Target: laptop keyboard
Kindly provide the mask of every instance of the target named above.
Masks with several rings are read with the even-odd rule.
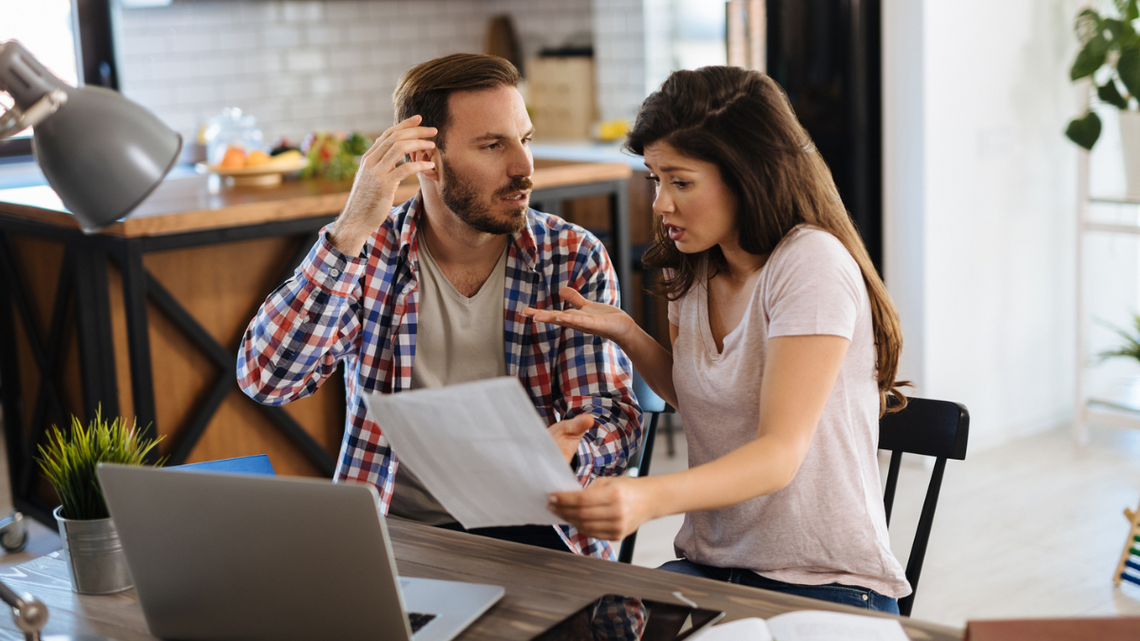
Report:
[[[408,613],[408,616],[411,630],[414,634],[436,617],[434,614],[414,613]]]

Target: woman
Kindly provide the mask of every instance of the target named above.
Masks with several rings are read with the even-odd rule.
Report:
[[[643,259],[649,268],[664,268],[663,290],[669,300],[671,350],[660,345],[617,308],[589,302],[568,287],[559,293],[574,309],[526,312],[536,320],[610,338],[623,348],[652,389],[680,411],[688,443],[690,469],[656,477],[600,479],[583,491],[551,495],[551,510],[591,536],[617,541],[646,521],[672,513],[686,513],[674,547],[683,558],[666,564],[665,569],[897,613],[897,599],[911,592],[902,568],[889,548],[877,460],[878,421],[890,394],[905,404],[895,379],[902,341],[897,314],[838,195],[831,174],[776,83],[759,72],[727,67],[707,67],[694,71],[677,71],[644,102],[626,146],[644,159],[656,187],[657,238]]]

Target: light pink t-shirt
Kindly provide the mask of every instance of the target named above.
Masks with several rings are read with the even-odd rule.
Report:
[[[678,555],[698,563],[720,567],[746,568],[774,580],[807,585],[841,584],[865,587],[895,599],[911,593],[903,569],[889,548],[877,457],[879,399],[875,377],[875,354],[869,298],[858,265],[836,237],[817,228],[800,225],[780,242],[761,271],[752,299],[739,325],[723,339],[723,351],[718,354],[709,326],[706,278],[700,273],[687,295],[669,304],[669,318],[680,330],[674,345],[674,384],[688,446],[689,466],[697,466],[723,456],[757,438],[759,401],[767,342],[772,337],[800,335],[838,335],[852,341],[803,462],[792,482],[780,491],[719,510],[688,513],[674,543]]]

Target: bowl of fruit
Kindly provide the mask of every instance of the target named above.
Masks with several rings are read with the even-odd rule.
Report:
[[[236,186],[272,186],[280,184],[284,175],[305,169],[309,164],[309,159],[297,149],[283,150],[273,156],[261,150],[246,151],[243,147],[232,145],[227,147],[222,157],[216,164],[198,163],[195,168],[201,173],[216,174],[225,178],[229,184]]]

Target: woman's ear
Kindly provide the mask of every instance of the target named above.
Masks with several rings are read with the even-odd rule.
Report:
[[[430,149],[413,152],[410,155],[412,161],[428,161],[436,163],[436,167],[418,172],[418,175],[428,178],[434,181],[439,181],[439,156],[438,149]]]

